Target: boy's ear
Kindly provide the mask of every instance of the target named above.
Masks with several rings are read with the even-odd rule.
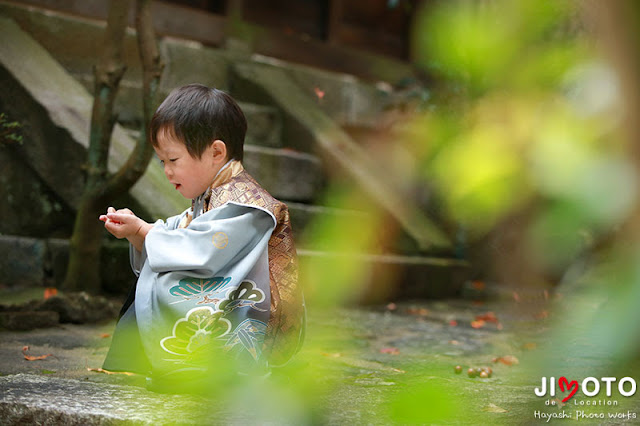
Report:
[[[227,151],[226,144],[221,140],[215,140],[211,146],[212,150],[212,154],[214,158],[214,161],[219,162],[226,162],[227,155]]]

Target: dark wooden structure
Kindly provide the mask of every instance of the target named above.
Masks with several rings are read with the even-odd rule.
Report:
[[[209,46],[226,46],[229,40],[239,41],[234,47],[245,46],[250,52],[325,69],[357,75],[366,79],[380,79],[393,80],[396,67],[398,75],[405,74],[410,67],[410,31],[413,18],[421,0],[167,0],[163,1],[157,0],[154,4],[154,22],[158,34],[182,38],[197,41]],[[18,2],[85,17],[104,20],[107,15],[109,2],[102,0],[22,0]]]

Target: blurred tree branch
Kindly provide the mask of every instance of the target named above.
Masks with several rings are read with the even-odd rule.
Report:
[[[152,147],[147,142],[146,129],[153,110],[153,105],[163,67],[158,50],[151,18],[151,0],[137,0],[136,5],[136,24],[139,48],[143,69],[143,120],[141,136],[125,164],[112,177],[108,176],[108,157],[112,133],[116,120],[113,108],[119,85],[126,69],[123,59],[123,44],[127,26],[131,0],[113,0],[110,6],[103,51],[94,70],[94,101],[92,113],[89,147],[86,166],[87,180],[76,218],[70,244],[70,257],[63,288],[69,290],[85,290],[96,294],[100,289],[100,253],[103,228],[97,217],[105,211],[110,201],[116,196],[128,190],[143,174],[153,153]]]

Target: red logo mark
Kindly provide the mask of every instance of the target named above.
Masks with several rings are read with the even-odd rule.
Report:
[[[572,380],[570,383],[567,378],[563,376],[559,378],[558,383],[561,391],[565,393],[565,385],[567,391],[571,390],[568,396],[561,400],[564,403],[574,396],[574,395],[577,391],[579,387],[578,383],[576,380]]]

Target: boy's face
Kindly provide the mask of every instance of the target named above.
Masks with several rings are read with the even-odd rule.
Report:
[[[200,159],[192,157],[183,143],[175,138],[172,133],[163,129],[158,132],[157,138],[158,146],[153,148],[163,166],[166,177],[185,198],[192,199],[204,193],[214,179],[218,172],[226,162],[226,149],[220,150],[220,144],[216,143],[209,146],[203,153]]]

